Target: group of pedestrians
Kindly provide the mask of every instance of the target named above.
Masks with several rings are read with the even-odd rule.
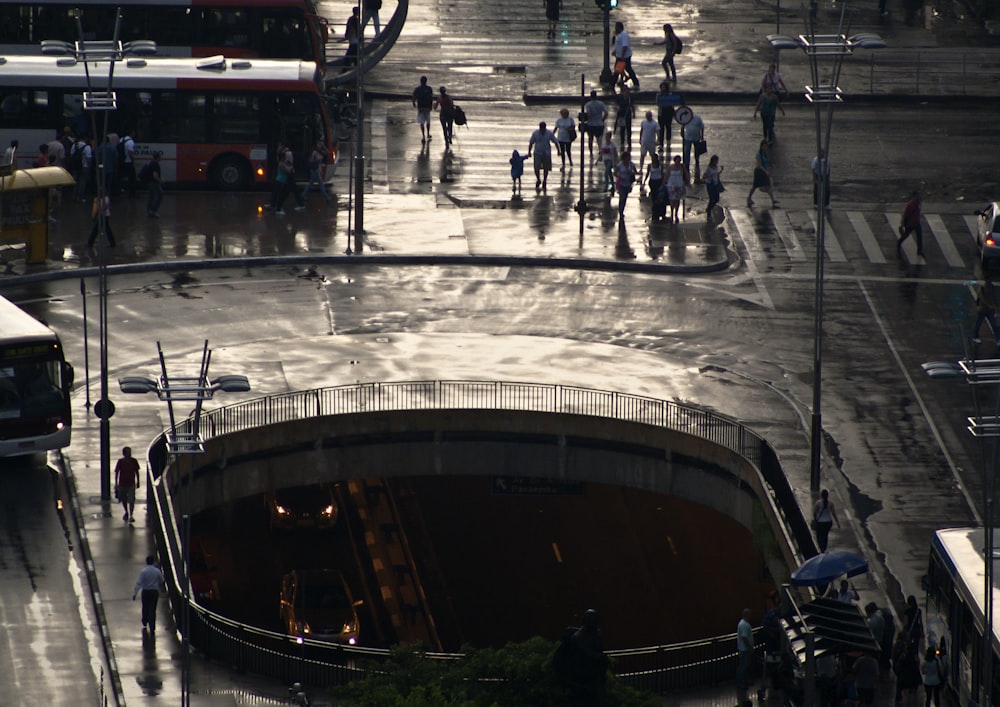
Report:
[[[326,182],[327,150],[322,139],[316,141],[307,159],[309,178],[304,190],[299,191],[296,179],[296,167],[294,153],[290,146],[283,141],[279,141],[275,153],[274,177],[270,202],[264,207],[279,216],[286,216],[284,205],[289,195],[293,196],[296,202],[295,211],[304,211],[306,207],[306,200],[310,192],[315,188],[323,198],[325,203],[329,203],[333,199],[327,189]]]

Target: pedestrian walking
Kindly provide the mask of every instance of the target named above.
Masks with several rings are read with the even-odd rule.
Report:
[[[673,157],[673,162],[666,171],[666,184],[670,208],[670,222],[679,223],[680,206],[686,195],[686,188],[690,181],[690,175],[687,169],[682,163],[680,154]]]
[[[159,161],[163,152],[154,150],[151,154],[151,160],[144,165],[142,173],[145,178],[144,180],[148,190],[147,205],[147,215],[151,218],[157,218],[159,209],[163,199],[163,185],[161,165]]]
[[[512,180],[512,193],[519,193],[521,190],[521,183],[524,170],[524,162],[530,155],[521,155],[516,148],[513,152],[509,161],[511,168],[510,172]]]
[[[610,190],[610,196],[614,197],[615,183],[615,170],[618,160],[618,148],[613,139],[613,133],[609,130],[605,134],[600,146],[600,152],[604,170],[604,188]]]
[[[775,64],[771,63],[761,80],[760,89],[762,93],[768,87],[778,95],[787,94],[788,90],[780,73],[778,72]]]
[[[606,704],[606,685],[609,660],[604,651],[603,640],[599,628],[599,616],[597,611],[589,609],[583,614],[581,627],[571,627],[566,629],[553,660],[554,671],[569,692],[569,706],[574,707],[598,707]]]
[[[276,198],[273,204],[275,214],[282,216],[286,214],[283,205],[289,194],[293,194],[297,202],[295,211],[303,211],[305,207],[305,202],[297,187],[293,151],[283,143],[279,143],[279,149],[277,154],[276,179],[278,186]]]
[[[89,248],[93,248],[99,234],[100,226],[100,216],[103,209],[104,233],[105,233],[110,247],[115,247],[116,244],[113,233],[110,220],[111,212],[110,206],[111,202],[110,196],[106,194],[103,197],[95,196],[92,203],[92,215],[93,225],[88,240],[87,244]]]
[[[156,621],[156,611],[161,588],[165,588],[165,579],[162,571],[156,564],[152,555],[146,557],[146,566],[140,571],[134,587],[132,600],[134,601],[141,591],[141,621],[144,632],[148,628],[150,634],[155,633]]]
[[[428,84],[428,80],[427,76],[421,76],[419,85],[414,89],[411,102],[417,111],[417,122],[420,127],[422,144],[431,140],[431,128],[430,123],[431,113],[434,107],[435,101],[433,90]]]
[[[543,0],[546,18],[548,22],[548,27],[547,38],[553,39],[556,37],[557,27],[560,17],[560,11],[562,7],[562,0]]]
[[[836,600],[846,604],[852,605],[861,600],[857,592],[847,579],[842,579],[839,585],[839,588],[836,593]]]
[[[381,31],[379,12],[382,6],[382,0],[365,0],[364,5],[365,10],[362,25],[362,33],[369,22],[373,22],[374,32],[376,37]]]
[[[564,171],[567,159],[571,167],[573,166],[571,145],[577,138],[577,132],[575,120],[569,115],[568,109],[564,108],[560,110],[560,116],[555,122],[555,131],[557,148],[561,161],[561,166],[560,171]]]
[[[32,164],[32,167],[37,168],[49,166],[48,150],[49,151],[48,143],[41,143],[38,148],[38,152],[35,159]]]
[[[679,97],[671,92],[669,83],[665,81],[660,83],[659,90],[656,97],[657,107],[657,120],[659,127],[659,150],[661,154],[670,154],[670,144],[672,137],[672,125],[674,121],[676,105],[680,102]]]
[[[94,152],[90,140],[85,135],[73,145],[70,158],[71,174],[77,180],[73,198],[80,202],[85,202],[88,193],[92,174]]]
[[[664,24],[662,28],[664,33],[664,37],[662,41],[658,40],[654,42],[654,45],[663,45],[665,48],[665,55],[661,62],[666,74],[666,80],[676,82],[677,80],[677,74],[674,61],[677,54],[681,53],[683,44],[681,39],[675,33],[671,24]]]
[[[602,137],[605,131],[605,122],[608,116],[608,112],[606,106],[599,98],[596,90],[592,90],[590,96],[590,100],[584,105],[583,110],[586,120],[586,128],[588,136],[588,142],[589,156],[593,161],[594,153],[594,142],[596,137],[599,149]]]
[[[632,98],[631,92],[628,86],[622,86],[620,93],[616,97],[616,112],[615,125],[619,133],[619,144],[622,149],[632,150],[631,136],[632,132],[632,122],[635,115],[635,107]]]
[[[988,322],[994,339],[1000,348],[1000,328],[998,320],[997,297],[994,283],[990,280],[986,280],[978,289],[976,301],[977,309],[977,314],[972,333],[972,342],[976,344],[981,343],[980,332],[983,323]]]
[[[910,698],[907,702],[911,704],[915,702],[916,695],[918,686],[922,683],[917,647],[909,643],[903,634],[899,634],[893,649],[892,669],[896,676],[896,689],[895,700],[896,704],[901,704],[905,692]]]
[[[751,609],[745,608],[737,627],[737,639],[738,661],[736,678],[737,696],[737,702],[741,707],[749,701],[748,696],[751,678],[750,673],[752,662],[754,646],[753,630],[750,621],[752,614]]]
[[[775,132],[774,128],[775,124],[777,111],[781,110],[783,116],[786,113],[781,105],[778,97],[771,86],[768,85],[763,88],[755,106],[753,116],[755,119],[759,111],[761,117],[763,136],[766,141],[767,139],[769,145],[773,144],[775,137]]]
[[[16,161],[16,155],[19,145],[19,140],[13,139],[9,142],[9,146],[5,149],[2,164],[7,165],[15,165]]]
[[[706,220],[711,220],[713,215],[713,210],[720,201],[720,196],[724,188],[721,178],[724,167],[719,164],[719,155],[712,155],[709,164],[703,174],[703,180],[705,184],[708,195],[708,201],[706,209]]]
[[[439,119],[442,127],[446,148],[447,150],[452,146],[454,123],[455,105],[445,86],[440,86],[437,101],[437,105],[439,112]]]
[[[751,208],[754,204],[752,197],[756,190],[760,189],[769,195],[773,208],[777,208],[778,204],[774,197],[772,180],[770,172],[770,163],[767,150],[768,145],[766,140],[761,140],[758,151],[755,156],[755,166],[752,186],[747,197],[747,206]]]
[[[53,139],[48,144],[47,158],[49,166],[58,166],[65,167],[66,163],[66,149],[62,140],[63,131],[57,130]]]
[[[903,242],[913,233],[917,244],[917,255],[923,257],[922,227],[921,223],[922,203],[921,197],[918,191],[913,191],[908,201],[904,207],[898,229],[899,237],[896,244],[897,252],[901,250]]]
[[[134,509],[136,492],[140,484],[139,474],[140,468],[138,461],[132,456],[131,448],[126,446],[122,450],[122,456],[115,465],[115,493],[124,510],[123,520],[134,524]]]
[[[537,129],[531,135],[529,142],[528,157],[533,156],[533,166],[536,179],[535,191],[547,188],[547,177],[552,168],[551,153],[552,145],[556,139],[554,134],[547,127],[546,123],[542,121]]]
[[[616,186],[619,196],[619,201],[618,210],[620,218],[623,218],[628,196],[631,192],[633,185],[638,174],[637,168],[631,159],[630,150],[623,150],[620,157],[616,170]]]
[[[692,112],[692,118],[683,128],[683,161],[685,168],[690,172],[690,160],[692,149],[694,153],[695,165],[694,176],[695,182],[700,181],[701,174],[700,169],[700,155],[706,151],[704,131],[705,127],[701,116]]]
[[[640,156],[639,171],[642,172],[646,156],[648,155],[652,158],[656,154],[657,146],[658,124],[654,121],[652,111],[646,111],[644,118],[640,124]]]
[[[121,145],[120,154],[121,158],[119,166],[121,169],[121,178],[124,184],[127,185],[127,193],[130,198],[136,198],[136,187],[137,177],[135,169],[135,143],[133,138],[128,133],[121,138],[120,145]]]
[[[352,7],[352,13],[345,25],[345,32],[344,37],[348,44],[345,54],[345,67],[349,67],[357,65],[361,33],[362,31],[359,6]]]
[[[327,156],[327,152],[326,147],[322,139],[316,141],[309,158],[309,179],[307,184],[302,193],[303,202],[305,201],[313,186],[315,185],[316,189],[323,197],[325,202],[329,203],[331,199],[326,187],[325,178],[325,171]]]
[[[633,84],[633,90],[639,90],[640,84],[632,66],[632,51],[629,34],[625,29],[623,22],[619,21],[615,23],[615,34],[614,38],[613,51],[616,61],[616,66],[620,61],[623,65],[623,70],[619,72],[622,83],[624,83],[626,74]]]
[[[928,646],[920,667],[920,671],[925,693],[925,707],[931,707],[932,700],[934,707],[940,707],[940,698],[944,669],[934,647]]]
[[[653,152],[650,159],[650,163],[647,168],[640,182],[640,186],[642,187],[648,184],[650,194],[654,199],[658,195],[659,191],[663,184],[663,168],[657,153]]]
[[[820,208],[820,197],[819,193],[821,180],[823,184],[823,194],[822,207],[827,210],[831,210],[830,201],[830,164],[825,152],[821,147],[818,155],[813,157],[811,163],[811,167],[813,186],[813,204],[814,208]]]
[[[834,502],[830,499],[828,490],[823,489],[819,500],[814,504],[813,521],[813,525],[817,539],[817,543],[820,553],[827,552],[829,534],[835,521],[839,529],[840,526],[839,519],[837,515]]]

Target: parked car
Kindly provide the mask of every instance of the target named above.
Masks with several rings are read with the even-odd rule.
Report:
[[[270,509],[272,529],[314,528],[321,529],[331,528],[337,523],[339,512],[333,483],[323,483],[306,486],[282,488],[274,491],[267,497]]]
[[[983,279],[992,279],[1000,274],[1000,203],[994,202],[977,213],[977,236]]]
[[[358,643],[360,634],[357,607],[363,604],[362,600],[355,601],[348,585],[341,572],[330,569],[292,571],[283,577],[280,599],[280,615],[283,628],[288,635],[309,637],[322,640],[353,645]]]

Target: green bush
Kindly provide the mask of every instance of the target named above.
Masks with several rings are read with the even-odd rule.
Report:
[[[425,657],[423,653],[414,649],[394,649],[385,662],[369,664],[367,677],[339,689],[337,693],[346,705],[354,707],[532,707],[567,704],[569,695],[552,671],[551,663],[556,643],[536,637],[522,643],[513,643],[499,649],[463,647],[463,657],[455,660],[443,660]],[[608,707],[660,707],[663,703],[659,696],[640,692],[623,685],[609,674],[608,691]]]

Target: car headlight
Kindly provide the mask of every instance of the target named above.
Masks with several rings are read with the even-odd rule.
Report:
[[[280,515],[284,515],[288,514],[288,510],[284,507],[278,504],[275,504],[275,508],[276,512]]]
[[[329,505],[323,508],[321,512],[323,516],[327,517],[331,517],[334,513],[334,509],[333,505]]]

